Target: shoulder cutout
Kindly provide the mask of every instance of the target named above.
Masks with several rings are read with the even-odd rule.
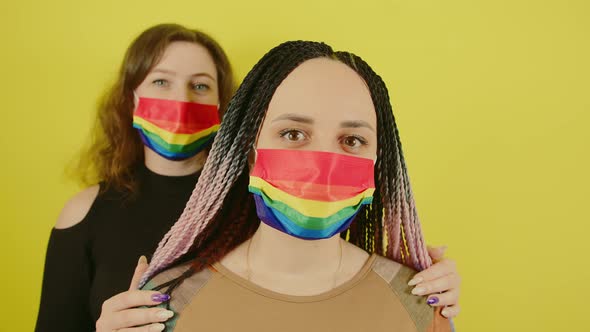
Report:
[[[80,192],[67,201],[64,206],[57,219],[55,226],[56,229],[64,229],[72,227],[81,222],[88,213],[98,194],[99,190],[99,185],[94,185]]]

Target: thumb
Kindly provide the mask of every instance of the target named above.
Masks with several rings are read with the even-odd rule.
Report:
[[[428,246],[427,248],[430,256],[434,263],[435,262],[442,260],[444,258],[444,254],[447,249],[447,246],[443,246],[435,247]]]
[[[148,264],[147,259],[145,256],[141,256],[135,269],[130,286],[130,290],[137,290],[139,287],[139,283],[143,274],[144,274],[147,269],[149,265]]]

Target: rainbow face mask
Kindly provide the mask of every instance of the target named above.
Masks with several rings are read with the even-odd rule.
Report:
[[[254,196],[258,217],[266,224],[280,231],[299,238],[311,240],[329,238],[347,229],[362,206],[371,203],[375,189],[374,180],[374,160],[327,152],[269,149],[258,149],[254,168],[250,176],[249,190]]]
[[[137,129],[144,144],[164,158],[171,160],[183,160],[194,156],[204,149],[210,146],[219,128],[220,121],[217,106],[171,100],[147,98],[139,98],[138,105],[133,117],[133,127]]]

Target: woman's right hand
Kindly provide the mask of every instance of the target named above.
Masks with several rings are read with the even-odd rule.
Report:
[[[139,280],[148,267],[147,259],[143,255],[139,261],[134,273],[129,290],[118,294],[105,301],[102,306],[101,315],[96,323],[96,332],[150,332],[163,331],[165,327],[163,323],[173,316],[173,312],[165,309],[156,307],[148,308],[137,308],[143,306],[153,306],[169,300],[170,296],[154,291],[138,290]]]

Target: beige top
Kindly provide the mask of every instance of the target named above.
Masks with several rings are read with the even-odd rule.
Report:
[[[251,332],[333,332],[355,331],[436,332],[451,331],[450,323],[425,302],[425,298],[411,295],[407,283],[415,272],[406,267],[382,257],[373,254],[367,261],[357,275],[347,282],[328,292],[313,296],[294,296],[277,293],[263,288],[235,274],[218,263],[210,269],[199,272],[186,280],[172,293],[171,308],[176,314],[173,320],[167,323],[167,331],[186,332],[190,331]],[[162,272],[146,285],[145,289],[150,289],[179,275],[187,269],[187,264]]]

